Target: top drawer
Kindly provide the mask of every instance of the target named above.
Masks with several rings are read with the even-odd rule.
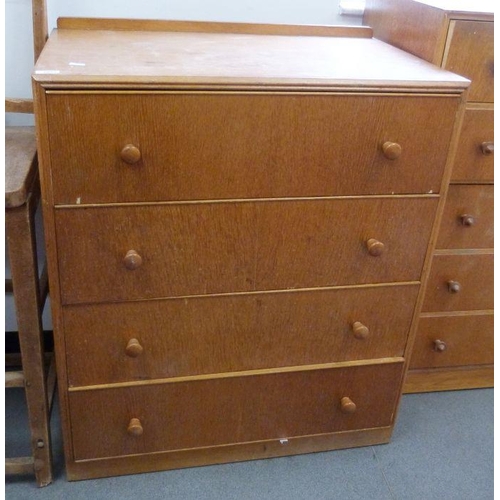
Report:
[[[448,42],[449,46],[448,51],[444,56],[443,66],[448,70],[466,77],[472,81],[468,98],[472,102],[494,102],[494,23],[479,21],[451,21],[450,26],[451,37]]]
[[[368,194],[417,193],[439,192],[459,96],[418,96],[337,94],[193,93],[53,93],[47,94],[51,165],[55,204],[83,204],[152,201],[293,197]],[[388,159],[382,150],[385,143],[398,143],[402,153],[395,159]],[[398,146],[393,146],[386,155],[398,154]]]

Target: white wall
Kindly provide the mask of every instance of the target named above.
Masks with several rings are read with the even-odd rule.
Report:
[[[361,17],[351,16],[340,16],[339,11],[339,0],[47,0],[49,33],[55,27],[57,18],[66,16],[77,17],[106,17],[213,21],[297,24],[361,24]],[[5,84],[5,97],[31,97],[31,83],[30,76],[33,64],[33,51],[31,9],[31,0],[5,0],[5,46],[6,50],[5,69],[6,73]],[[30,115],[6,114],[6,125],[29,125],[34,123]],[[13,331],[17,330],[11,298],[6,298],[6,331]],[[51,329],[50,319],[47,306],[44,322],[45,328]],[[10,275],[6,261],[6,276]]]

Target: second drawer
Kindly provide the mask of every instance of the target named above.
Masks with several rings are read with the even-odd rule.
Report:
[[[84,386],[120,382],[268,368],[329,363],[333,362],[402,356],[418,292],[418,285],[344,288],[342,289],[193,298],[64,307],[64,322],[67,357],[68,382],[70,386]]]
[[[65,209],[56,210],[56,224],[62,303],[102,302],[178,296],[393,282],[419,281],[438,200],[434,197],[420,198],[384,198],[283,201]]]

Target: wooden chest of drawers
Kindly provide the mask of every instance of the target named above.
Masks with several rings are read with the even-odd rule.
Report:
[[[463,111],[468,81],[371,38],[371,29],[232,25],[93,20],[87,30],[76,29],[83,20],[61,20],[34,71],[39,147],[67,473],[70,480],[292,454],[388,442],[393,427],[411,343],[423,299],[422,284],[426,281]]]
[[[453,2],[446,0],[368,0],[365,15],[365,23],[373,27],[375,36],[441,67],[465,76],[472,81],[449,188],[426,297],[424,304],[413,357],[405,386],[406,393],[493,386],[493,113],[494,88],[493,67],[493,23],[492,2]]]

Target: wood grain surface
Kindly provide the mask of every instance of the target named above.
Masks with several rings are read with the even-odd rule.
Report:
[[[70,387],[224,372],[402,356],[414,308],[419,285],[359,287],[345,289],[164,300],[89,306],[64,307],[65,338],[67,349],[68,378]],[[354,322],[362,322],[370,331],[364,340],[356,338],[353,331]],[[131,339],[136,339],[143,351],[134,358],[127,355],[126,348]]]
[[[83,204],[146,201],[224,199],[439,192],[459,97],[434,97],[399,95],[321,95],[315,94],[279,95],[211,93],[207,94],[129,93],[69,93],[48,94],[48,110],[51,127],[51,170],[56,204]],[[387,141],[397,142],[403,150],[399,159],[389,160],[384,156],[382,146]],[[120,153],[129,144],[140,150],[140,159],[131,164],[124,162]],[[415,127],[415,123],[425,123],[426,127]]]
[[[261,375],[118,389],[75,392],[70,394],[73,434],[74,456],[75,460],[204,447],[269,439],[286,439],[290,437],[386,426],[391,424],[402,374],[402,363],[391,363],[382,365],[367,365],[359,367]],[[340,399],[347,395],[357,404],[357,410],[353,415],[340,412]],[[127,434],[127,427],[131,418],[139,418],[144,430],[140,437]],[[89,440],[89,428],[93,438]]]
[[[338,199],[299,201],[278,201],[68,209],[58,209],[56,215],[57,245],[60,253],[59,270],[63,304],[127,300],[163,297],[360,284],[419,280],[438,201],[435,197],[403,198]],[[142,266],[134,270],[127,269],[123,260],[129,250],[134,250],[142,257]],[[387,250],[375,258],[368,253],[367,241],[374,237],[383,242]]]
[[[494,189],[493,185],[453,185],[449,187],[436,248],[442,249],[463,248],[493,248],[494,244]]]
[[[462,131],[457,151],[452,174],[452,182],[475,182],[492,183],[494,179],[494,154],[485,155],[481,147],[483,143],[494,142],[494,111],[492,106],[486,107],[469,104],[465,113]]]
[[[419,322],[417,338],[411,357],[410,369],[434,368],[439,367],[455,367],[469,365],[494,364],[494,319],[493,314],[465,314],[449,316],[422,317]],[[434,343],[437,339],[445,343],[445,349],[441,351],[436,351]]]
[[[428,283],[426,297],[422,310],[423,312],[438,311],[457,311],[493,309],[493,288],[494,284],[493,273],[493,250],[486,253],[435,255],[433,259],[430,277]],[[458,293],[450,293],[447,286],[450,280],[458,282],[461,288]]]

